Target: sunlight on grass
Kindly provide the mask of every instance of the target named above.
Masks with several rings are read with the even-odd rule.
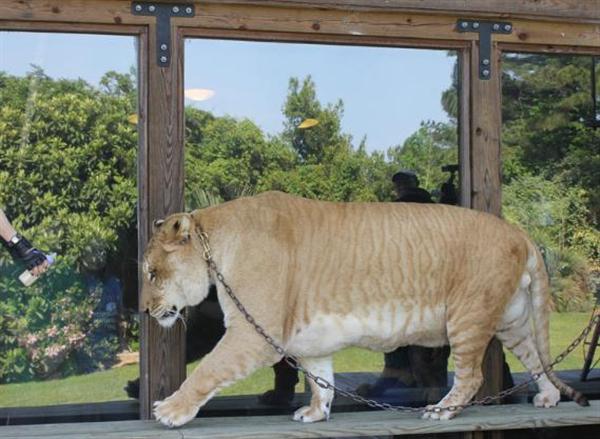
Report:
[[[92,402],[99,402],[128,399],[123,388],[128,380],[136,378],[139,373],[139,368],[136,364],[114,369],[60,379],[45,381],[0,385],[0,407],[31,406],[38,406],[58,404]]]
[[[0,385],[0,407],[29,406],[36,406],[71,403],[98,402],[127,399],[123,388],[128,380],[136,378],[139,370],[137,364],[95,373],[48,381]],[[551,349],[553,357],[562,351],[577,336],[589,321],[589,313],[553,313],[551,319]],[[334,368],[337,373],[364,371],[379,372],[383,367],[383,354],[356,348],[349,348],[334,354]],[[271,367],[258,370],[249,377],[223,390],[220,395],[260,394],[273,387],[273,372]],[[583,348],[579,347],[556,368],[558,369],[580,369],[583,363]],[[507,360],[513,372],[524,371],[522,365],[509,352]],[[296,391],[303,391],[305,380],[301,379]],[[188,365],[188,375],[198,363]],[[451,360],[450,368],[452,371],[453,365]]]

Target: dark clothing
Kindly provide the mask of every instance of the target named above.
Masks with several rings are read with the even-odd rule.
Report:
[[[449,181],[443,184],[441,190],[440,204],[457,205],[459,204],[458,199],[458,194],[453,184]]]
[[[295,392],[295,385],[299,382],[298,375],[298,371],[290,365],[286,359],[284,358],[274,365],[273,366],[275,377],[275,384],[274,389],[266,392],[259,396],[259,402],[266,405],[275,406],[284,406],[288,405],[293,401]],[[289,360],[293,363],[296,364],[293,360]]]
[[[421,188],[408,188],[403,190],[401,195],[394,201],[399,202],[403,202],[426,203],[434,203],[433,199],[432,199],[430,194],[425,190]]]

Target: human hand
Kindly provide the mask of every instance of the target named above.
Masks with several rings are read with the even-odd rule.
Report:
[[[22,262],[31,273],[36,276],[40,275],[48,269],[49,263],[45,254],[36,248],[32,246],[30,242],[25,238],[17,234],[9,244],[9,251],[14,260]]]
[[[44,273],[48,269],[50,264],[49,263],[45,255],[41,252],[39,252],[43,257],[44,258],[42,262],[36,265],[31,268],[29,268],[29,264],[28,263],[28,267],[29,271],[35,276],[38,276]],[[36,249],[33,250],[37,251]]]

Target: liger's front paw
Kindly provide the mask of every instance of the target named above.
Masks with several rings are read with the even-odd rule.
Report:
[[[200,407],[191,403],[177,391],[169,397],[162,401],[156,401],[154,404],[154,417],[163,424],[169,427],[178,427],[188,422],[195,417]]]

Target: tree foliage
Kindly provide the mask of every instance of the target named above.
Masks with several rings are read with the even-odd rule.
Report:
[[[504,185],[503,190],[505,216],[527,230],[545,250],[547,266],[551,275],[555,302],[559,309],[582,309],[589,305],[593,287],[590,282],[591,270],[600,270],[600,234],[599,230],[600,196],[600,132],[590,125],[592,116],[590,57],[507,54],[503,61],[503,115],[502,148]]]
[[[109,261],[127,253],[126,235],[135,229],[137,190],[136,178],[137,138],[135,127],[127,122],[128,116],[135,112],[135,84],[132,76],[108,71],[97,90],[81,80],[53,80],[37,68],[23,78],[0,73],[0,174],[0,203],[17,229],[43,250],[57,252],[59,256],[55,265],[45,278],[25,290],[16,279],[17,269],[6,253],[0,254],[0,353],[0,382],[63,373],[78,366],[75,354],[84,355],[98,367],[110,361],[116,347],[107,348],[105,357],[93,355],[89,336],[94,330],[94,311],[98,303],[100,285],[91,286],[89,276],[103,277],[123,269],[107,266]]]

